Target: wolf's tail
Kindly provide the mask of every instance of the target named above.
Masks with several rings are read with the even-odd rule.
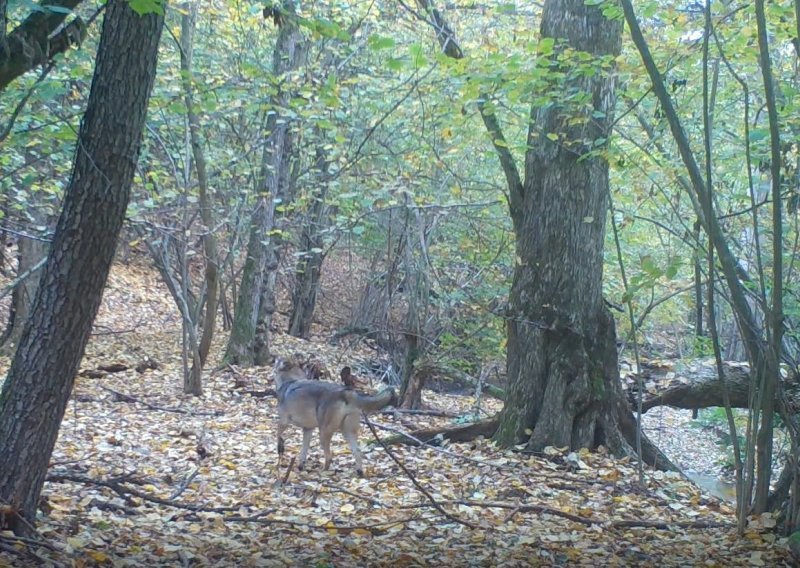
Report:
[[[366,395],[353,391],[347,391],[348,402],[352,403],[364,412],[375,412],[387,406],[397,404],[397,396],[393,388],[390,387],[374,395]]]

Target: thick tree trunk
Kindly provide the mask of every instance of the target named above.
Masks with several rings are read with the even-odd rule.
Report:
[[[8,504],[19,513],[13,528],[18,533],[28,533],[34,521],[39,496],[59,428],[102,295],[128,202],[134,171],[139,154],[148,101],[156,71],[157,50],[163,24],[163,15],[138,16],[125,0],[108,0],[90,96],[79,134],[73,171],[49,255],[32,308],[0,397],[0,503]]]
[[[321,269],[324,257],[322,252],[315,252],[316,248],[321,250],[322,242],[320,235],[309,232],[316,229],[304,229],[301,238],[301,245],[306,252],[303,257],[299,259],[295,271],[296,278],[292,301],[293,307],[288,330],[289,334],[299,338],[309,339],[314,316],[321,275]]]
[[[608,445],[616,454],[625,450],[620,431],[617,403],[622,397],[617,368],[614,324],[602,300],[603,248],[609,189],[607,160],[597,151],[604,147],[610,133],[615,102],[615,85],[610,60],[619,53],[621,44],[621,22],[604,18],[601,8],[586,5],[582,0],[547,0],[541,23],[541,38],[555,38],[557,52],[567,47],[593,55],[594,61],[568,63],[558,69],[566,74],[566,84],[556,86],[562,92],[589,95],[589,104],[581,104],[579,96],[534,109],[525,168],[525,181],[517,198],[510,201],[517,240],[517,262],[511,291],[508,330],[508,397],[495,438],[503,444],[511,445],[527,439],[530,449],[539,450],[548,445],[576,448]],[[575,66],[592,65],[598,72],[586,75],[574,72]]]
[[[603,241],[608,202],[608,166],[602,155],[610,133],[615,100],[612,63],[621,46],[621,22],[604,18],[601,7],[588,5],[582,0],[547,0],[542,17],[542,38],[553,38],[556,53],[563,52],[561,42],[565,39],[569,48],[594,55],[594,61],[577,60],[574,64],[553,62],[553,70],[563,73],[564,83],[554,87],[566,95],[532,110],[523,182],[488,93],[477,104],[507,181],[510,208],[517,238],[517,263],[509,302],[508,325],[508,378],[507,400],[494,438],[508,446],[527,439],[533,449],[547,444],[594,447],[605,443],[614,453],[631,455],[637,425],[619,385],[613,319],[603,305],[601,294]],[[417,0],[417,4],[435,30],[438,42],[446,56],[459,59],[464,55],[451,28],[430,0]],[[671,469],[675,467],[644,437],[642,454],[646,461]],[[592,73],[580,74],[581,66],[592,65]]]

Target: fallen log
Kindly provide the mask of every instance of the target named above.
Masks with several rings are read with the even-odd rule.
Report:
[[[464,372],[451,366],[440,365],[432,366],[427,368],[428,372],[447,378],[459,384],[477,389],[479,380]],[[501,388],[484,381],[481,386],[482,392],[487,395],[505,402],[505,391]]]
[[[646,380],[669,381],[668,385],[663,386],[656,393],[645,393],[642,404],[642,411],[646,412],[655,407],[664,405],[683,409],[696,409],[725,406],[723,399],[723,384],[719,379],[717,369],[712,362],[698,362],[679,372],[670,367],[643,365],[643,373]],[[726,362],[723,365],[723,374],[733,408],[748,408],[751,377],[747,364]],[[794,380],[783,380],[783,387],[791,407],[796,411],[800,408],[800,385]],[[635,409],[636,393],[633,389],[629,389],[629,399]],[[674,373],[673,377],[667,376]]]

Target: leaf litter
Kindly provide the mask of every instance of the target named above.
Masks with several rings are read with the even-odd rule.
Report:
[[[498,447],[486,439],[434,447],[390,446],[402,469],[363,426],[360,432],[367,478],[356,478],[351,455],[340,435],[335,436],[333,470],[324,472],[316,435],[306,471],[288,470],[289,458],[278,468],[274,396],[252,396],[248,391],[272,388],[271,368],[239,369],[223,368],[205,373],[202,399],[181,394],[180,321],[152,269],[134,264],[114,267],[82,371],[122,362],[127,369],[97,377],[79,376],[64,418],[45,487],[38,527],[44,543],[22,542],[0,532],[0,565],[21,566],[44,563],[62,566],[365,566],[790,566],[786,543],[771,532],[775,521],[766,516],[753,519],[743,539],[736,536],[733,506],[706,494],[675,474],[647,471],[645,487],[638,487],[635,462],[615,459],[603,452],[572,452],[551,448],[539,456]],[[313,353],[333,367],[376,356],[369,348],[344,352],[326,344],[275,335],[276,354]],[[399,430],[448,425],[452,418],[384,412],[370,417],[380,436]],[[472,411],[474,398],[424,392],[426,406],[462,416]],[[286,457],[298,454],[300,430],[289,429]],[[159,363],[141,373],[134,369],[145,358]],[[481,406],[492,413],[500,408],[498,401],[484,400]],[[218,337],[213,353],[223,353],[225,337]]]

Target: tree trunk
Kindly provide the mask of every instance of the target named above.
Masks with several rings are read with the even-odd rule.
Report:
[[[8,356],[12,355],[19,342],[25,322],[29,316],[29,309],[34,299],[40,278],[41,268],[36,269],[47,253],[46,241],[20,236],[18,240],[18,246],[17,255],[18,259],[17,272],[18,278],[24,278],[13,288],[8,323],[2,341],[2,352]]]
[[[567,98],[532,109],[523,182],[495,111],[491,96],[482,93],[477,105],[507,181],[510,209],[517,240],[517,263],[508,307],[508,397],[494,438],[509,446],[526,439],[531,428],[536,428],[528,441],[533,448],[546,444],[594,447],[605,443],[615,454],[631,454],[638,427],[619,384],[614,321],[603,305],[601,291],[603,240],[608,201],[608,165],[601,155],[611,128],[615,100],[614,83],[608,70],[621,46],[621,23],[604,18],[601,7],[587,5],[581,0],[547,0],[543,13],[542,36],[558,41],[565,37],[570,48],[594,55],[593,72],[583,77],[573,71],[587,61],[560,67],[567,84],[557,86],[558,92],[590,96],[589,108],[579,108]],[[464,55],[451,28],[430,0],[417,0],[417,5],[425,12],[444,54],[459,60]],[[645,436],[642,441],[644,460],[669,469],[675,468]]]
[[[199,3],[192,2],[187,12],[181,18],[181,67],[191,147],[198,180],[200,216],[204,224],[203,239],[205,270],[205,312],[198,349],[197,357],[193,357],[193,364],[184,384],[184,393],[202,395],[202,370],[207,360],[214,332],[216,322],[219,280],[217,244],[214,232],[214,217],[206,169],[206,163],[201,142],[199,119],[194,107],[194,90],[192,70],[193,42]]]
[[[312,197],[312,203],[300,236],[299,256],[295,270],[295,281],[292,296],[292,310],[288,330],[289,335],[306,339],[309,338],[314,315],[321,274],[321,270],[325,255],[323,251],[324,243],[322,233],[328,226],[328,206],[326,202],[329,182],[327,154],[320,141],[316,151],[316,165],[318,186]],[[321,138],[323,134],[320,128],[314,134]]]
[[[224,359],[225,363],[246,366],[252,365],[254,361],[253,343],[255,336],[256,321],[263,283],[267,252],[264,237],[268,232],[268,198],[262,197],[256,205],[251,216],[251,223],[247,249],[247,256],[243,267],[241,283],[235,306],[232,327]]]
[[[225,357],[226,362],[242,365],[263,364],[269,361],[269,330],[275,303],[274,286],[279,257],[275,225],[276,201],[281,200],[285,203],[292,197],[292,177],[291,158],[294,152],[295,136],[292,131],[292,120],[288,116],[278,117],[280,110],[290,106],[291,93],[282,87],[272,100],[275,111],[269,114],[266,127],[267,139],[263,150],[259,186],[260,202],[253,214],[240,293],[234,311],[234,321]],[[285,0],[280,7],[274,7],[271,13],[279,29],[273,60],[273,72],[277,78],[299,68],[305,59],[307,45],[299,28],[293,0]]]
[[[780,343],[773,341],[781,338],[782,312],[777,286],[773,287],[773,304],[767,334],[770,338],[770,345],[765,345],[762,339],[763,326],[759,326],[750,304],[745,282],[748,278],[734,254],[713,208],[713,202],[708,194],[707,184],[667,89],[662,75],[655,63],[638,22],[632,2],[628,0],[620,0],[633,42],[640,54],[653,86],[653,90],[663,110],[690,179],[692,204],[718,256],[718,261],[728,287],[731,306],[736,315],[736,319],[750,366],[761,392],[768,392],[774,388],[780,375],[779,362]],[[759,46],[761,50],[770,128],[771,150],[780,163],[779,150],[776,146],[778,136],[774,105],[774,97],[770,96],[771,85],[763,58],[767,45],[763,19],[757,10],[759,33]],[[759,477],[756,500],[753,511],[757,513],[765,510],[770,468],[767,461],[771,456],[771,440],[763,434],[759,452],[759,458],[765,477]],[[773,212],[780,219],[779,168],[773,159]],[[774,238],[774,258],[777,258],[774,277],[780,282],[781,250],[780,232],[773,224]],[[771,424],[763,420],[773,411],[768,405],[763,411],[761,423],[767,431],[771,429]],[[768,395],[765,404],[772,405],[775,397]]]
[[[0,397],[0,501],[19,512],[13,529],[18,533],[29,533],[34,522],[37,504],[59,428],[102,295],[129,198],[130,188],[139,154],[148,101],[155,75],[158,45],[163,23],[163,15],[137,15],[126,0],[108,0],[91,91],[77,142],[74,166],[49,255],[32,308]]]
[[[298,261],[295,271],[296,280],[292,300],[293,307],[288,328],[288,334],[305,339],[309,338],[313,321],[320,282],[321,272],[324,256],[320,249],[323,245],[321,237],[315,228],[309,223],[304,226],[301,238],[301,246],[305,252]]]
[[[565,46],[594,56],[590,64],[600,71],[590,76],[570,75],[570,64],[558,69],[567,74],[566,84],[557,86],[562,91],[589,95],[591,104],[581,105],[567,101],[533,110],[525,168],[525,181],[516,199],[512,199],[512,214],[517,240],[517,259],[510,297],[510,315],[508,325],[508,397],[495,438],[508,446],[527,439],[529,448],[537,451],[548,445],[576,448],[608,445],[615,453],[623,453],[615,399],[622,399],[617,367],[614,322],[602,299],[603,248],[609,189],[607,160],[596,150],[604,147],[611,130],[615,101],[615,82],[607,58],[619,54],[621,43],[621,22],[604,18],[600,8],[589,6],[581,0],[550,0],[545,3],[541,27],[541,38],[567,39]]]

